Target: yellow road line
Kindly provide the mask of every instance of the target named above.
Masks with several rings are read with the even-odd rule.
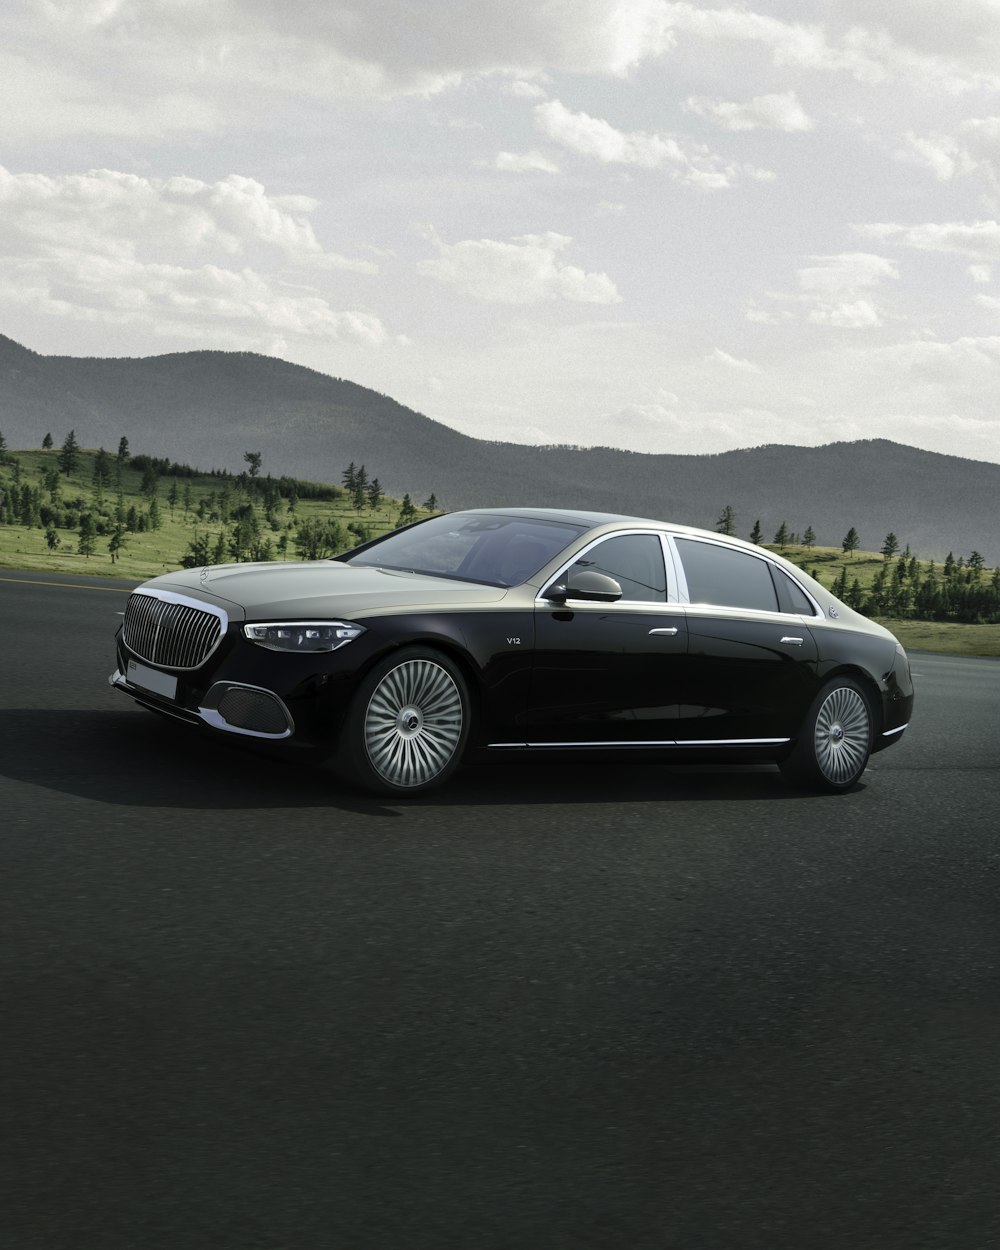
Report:
[[[107,591],[114,593],[130,593],[131,587],[125,588],[105,587],[71,583],[57,583],[32,579],[24,579],[5,577],[0,577],[0,582],[8,582],[21,584],[36,585],[64,588],[78,588]]]

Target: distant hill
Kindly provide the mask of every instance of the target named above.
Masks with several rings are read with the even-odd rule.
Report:
[[[58,445],[72,427],[81,445],[115,450],[123,434],[133,449],[204,467],[243,468],[243,451],[261,450],[265,472],[338,482],[348,462],[363,463],[392,495],[409,491],[417,503],[433,491],[444,507],[523,505],[579,506],[653,516],[712,528],[726,503],[736,510],[738,532],[746,537],[758,516],[768,540],[783,521],[800,533],[812,524],[819,544],[838,545],[851,524],[859,531],[863,546],[877,549],[890,529],[917,554],[938,559],[979,550],[990,564],[1000,563],[1000,465],[936,454],[882,440],[837,443],[817,448],[775,445],[710,455],[653,455],[603,448],[540,447],[474,440],[369,389],[273,358],[250,353],[198,351],[143,358],[101,359],[42,356],[0,335],[0,427],[10,447],[37,447],[49,431]]]

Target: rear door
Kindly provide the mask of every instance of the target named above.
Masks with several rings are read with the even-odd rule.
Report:
[[[802,613],[784,610],[795,605],[778,578],[785,575],[761,555],[706,539],[676,536],[671,540],[679,558],[679,571],[685,584],[679,589],[687,604],[688,641],[683,707],[677,738],[691,743],[728,742],[748,744],[793,738],[817,688],[817,646]]]

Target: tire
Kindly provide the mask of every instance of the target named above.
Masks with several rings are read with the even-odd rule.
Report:
[[[443,783],[458,766],[469,735],[470,703],[466,682],[456,665],[442,653],[429,648],[410,647],[399,651],[382,661],[364,678],[354,697],[342,733],[335,766],[342,779],[381,795],[418,795]]]
[[[788,758],[780,764],[781,772],[791,784],[827,792],[845,792],[855,785],[867,767],[873,742],[874,720],[871,695],[859,681],[845,675],[831,680],[819,692],[804,719],[796,744]]]

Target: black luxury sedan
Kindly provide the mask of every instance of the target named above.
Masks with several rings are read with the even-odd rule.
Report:
[[[500,508],[437,515],[323,561],[221,565],[163,574],[132,592],[117,639],[118,666],[109,683],[148,708],[213,732],[309,749],[332,759],[342,778],[381,794],[415,795],[444,781],[462,760],[505,757],[604,758],[622,754],[661,763],[774,762],[793,783],[840,792],[856,784],[873,753],[899,741],[910,719],[914,695],[906,653],[890,632],[847,607],[791,563],[751,543],[690,527],[619,515],[546,509]]]

